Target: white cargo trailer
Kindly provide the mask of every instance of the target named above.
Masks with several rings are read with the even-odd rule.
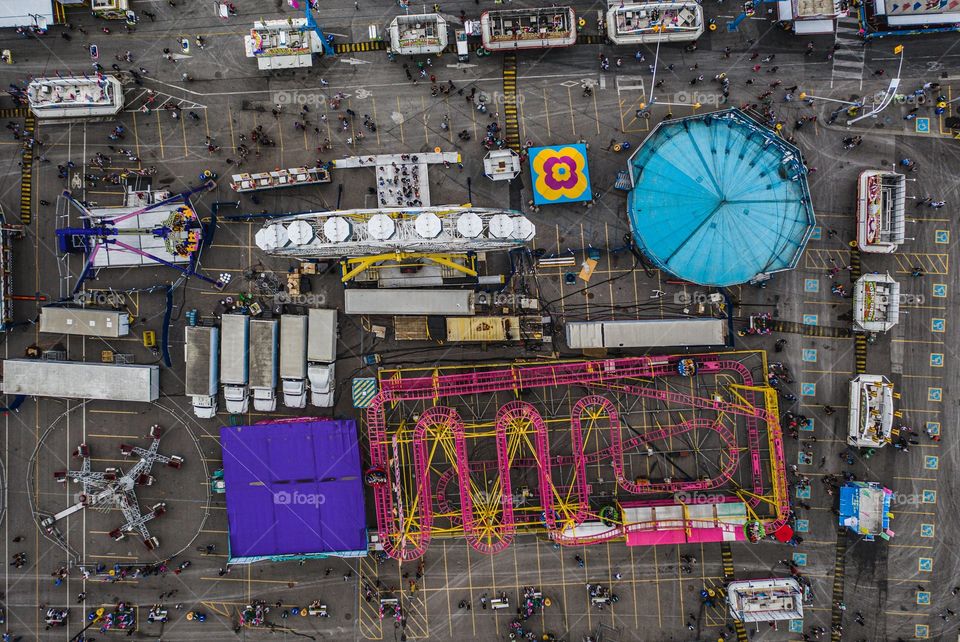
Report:
[[[304,315],[296,315],[286,314],[281,316],[280,337],[280,374],[284,405],[293,408],[302,408],[306,406],[307,388],[307,345],[308,317]]]
[[[335,365],[337,350],[338,327],[336,310],[322,309],[311,309],[309,313],[308,346],[307,354],[308,368],[308,375],[311,391],[311,403],[318,407],[332,407],[335,402]]]
[[[227,413],[240,414],[247,412],[249,401],[248,386],[248,357],[249,317],[245,315],[225,314],[221,319],[220,379],[222,383]]]
[[[681,318],[674,319],[568,322],[565,327],[567,347],[574,349],[631,348],[725,346],[727,339],[727,324],[725,320],[709,318]]]
[[[254,319],[250,321],[249,356],[249,385],[253,395],[253,403],[256,410],[264,412],[273,412],[276,408],[276,392],[278,375],[279,322],[275,319]]]
[[[40,321],[40,331],[45,333],[116,338],[127,336],[129,332],[129,317],[126,311],[73,307],[48,306],[41,308]]]
[[[219,384],[219,329],[215,327],[187,326],[185,330],[185,360],[186,364],[185,381],[185,394],[190,397],[195,415],[200,418],[210,419],[216,416],[218,405],[217,397]]]
[[[3,393],[10,395],[22,395],[61,398],[90,399],[142,402],[151,402],[159,399],[159,367],[155,365],[121,364],[25,359],[11,359],[3,361]]]

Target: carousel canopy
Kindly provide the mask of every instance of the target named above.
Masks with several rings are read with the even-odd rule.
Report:
[[[636,244],[655,265],[679,278],[702,285],[725,286],[744,283],[760,275],[795,268],[815,224],[806,175],[799,150],[734,108],[723,112],[666,121],[657,126],[628,162],[634,185],[628,200],[628,213]]]

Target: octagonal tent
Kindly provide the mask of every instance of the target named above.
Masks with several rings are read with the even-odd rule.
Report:
[[[628,213],[635,243],[656,266],[683,280],[703,285],[726,286],[743,283],[770,273],[795,268],[816,223],[807,183],[807,172],[798,149],[736,109],[660,122],[630,159],[629,168],[633,188],[628,199]]]

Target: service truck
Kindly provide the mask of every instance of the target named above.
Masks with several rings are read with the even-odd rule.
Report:
[[[311,403],[318,407],[333,407],[335,400],[335,367],[338,329],[337,322],[337,311],[329,309],[311,309],[309,313],[307,358],[308,362],[308,375],[311,392]]]
[[[215,327],[187,326],[185,330],[185,360],[186,364],[185,381],[185,394],[191,398],[194,414],[199,418],[209,419],[215,417],[218,407],[219,367],[219,329]]]
[[[250,318],[246,315],[234,314],[224,314],[221,319],[220,377],[222,383],[227,413],[240,414],[247,412],[249,400],[248,387],[248,347]]]
[[[273,412],[276,408],[276,390],[278,382],[278,367],[279,323],[277,319],[253,319],[250,323],[249,350],[249,385],[253,395],[253,403],[256,410],[263,412]]]
[[[307,343],[308,317],[304,315],[283,314],[281,318],[280,333],[280,374],[284,406],[292,408],[304,408],[306,404],[307,392]]]

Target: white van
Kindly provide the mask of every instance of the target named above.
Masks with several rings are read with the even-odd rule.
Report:
[[[461,62],[469,62],[469,49],[466,32],[463,30],[455,30],[455,37],[458,61]]]

